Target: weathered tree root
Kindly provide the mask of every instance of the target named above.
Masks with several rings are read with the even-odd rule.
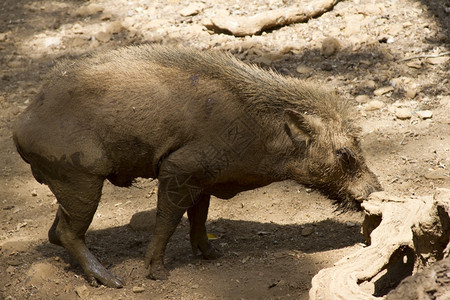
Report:
[[[211,29],[228,32],[236,36],[243,36],[257,34],[264,30],[299,22],[304,22],[312,18],[320,15],[331,9],[339,0],[314,0],[312,1],[304,1],[301,5],[278,9],[271,11],[260,13],[253,16],[215,16],[211,19],[212,25]]]
[[[333,267],[321,270],[312,280],[312,287],[309,294],[311,300],[322,299],[379,299],[397,286],[402,279],[423,268],[433,268],[433,263],[442,260],[436,266],[437,270],[418,272],[421,276],[418,282],[414,283],[414,290],[429,294],[431,289],[437,295],[441,293],[446,293],[448,278],[450,270],[441,271],[441,263],[445,268],[449,263],[448,252],[450,248],[449,238],[450,234],[450,189],[438,189],[433,196],[403,199],[388,195],[384,192],[378,192],[371,195],[369,200],[362,203],[366,216],[363,226],[363,233],[371,245],[342,259]],[[400,298],[402,286],[410,284],[414,279],[407,278],[400,286],[398,290],[389,295],[395,294],[395,298],[389,299],[428,299],[426,298]],[[371,281],[374,285],[374,291],[370,292],[360,287],[361,283]],[[435,274],[426,281],[422,279],[430,274]],[[430,281],[436,282],[431,285]]]

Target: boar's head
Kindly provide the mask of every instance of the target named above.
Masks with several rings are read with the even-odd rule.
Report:
[[[328,112],[331,116],[320,116],[313,114],[303,113],[288,109],[285,113],[285,128],[295,147],[295,157],[291,157],[288,167],[291,178],[305,185],[316,188],[336,201],[339,207],[343,209],[360,209],[360,204],[370,193],[382,189],[375,175],[367,166],[363,157],[358,137],[360,129],[354,126],[352,120],[341,115]]]

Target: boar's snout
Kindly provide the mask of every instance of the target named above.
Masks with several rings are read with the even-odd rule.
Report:
[[[350,182],[343,200],[345,201],[338,203],[345,208],[353,208],[360,209],[362,201],[367,200],[369,195],[374,192],[383,190],[378,180],[374,174],[370,170],[366,170],[363,175],[354,180]]]

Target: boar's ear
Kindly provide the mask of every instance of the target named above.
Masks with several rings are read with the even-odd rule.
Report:
[[[294,110],[288,109],[284,110],[285,125],[288,134],[293,141],[298,142],[308,142],[309,140],[314,138],[314,136],[318,134],[318,132],[322,126],[321,120],[317,117],[311,115],[305,114],[300,113]]]

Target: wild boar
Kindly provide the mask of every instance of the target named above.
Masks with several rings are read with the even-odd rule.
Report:
[[[351,104],[318,86],[244,63],[226,54],[183,48],[144,45],[125,48],[72,61],[61,62],[55,67],[43,89],[18,119],[13,130],[13,139],[22,158],[31,165],[32,173],[38,182],[48,185],[60,204],[55,220],[49,231],[49,241],[64,247],[79,262],[91,284],[101,283],[110,287],[122,287],[123,281],[103,267],[85,245],[84,237],[99,203],[104,179],[119,187],[129,187],[137,177],[159,179],[157,211],[155,230],[145,258],[151,279],[165,279],[168,275],[163,263],[164,252],[168,241],[186,210],[190,223],[190,239],[193,251],[200,250],[204,258],[211,259],[221,255],[208,240],[205,225],[211,195],[227,200],[242,191],[289,179],[314,187],[338,201],[343,207],[356,207],[373,191],[381,189],[376,176],[369,170],[362,155],[358,137],[359,130],[351,116]]]

